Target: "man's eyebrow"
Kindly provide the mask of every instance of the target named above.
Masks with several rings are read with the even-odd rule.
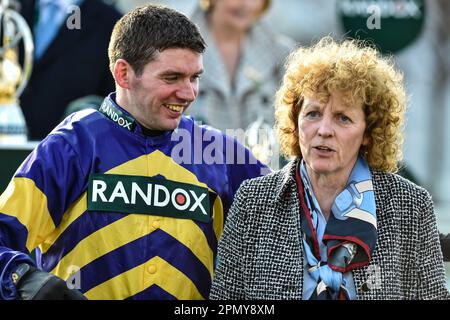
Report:
[[[159,75],[164,76],[171,75],[180,76],[184,76],[189,75],[186,73],[174,70],[166,70]],[[205,71],[202,69],[197,72],[193,74],[195,75],[199,75],[203,73]]]

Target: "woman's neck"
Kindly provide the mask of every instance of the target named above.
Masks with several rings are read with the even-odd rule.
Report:
[[[336,197],[343,191],[347,184],[348,178],[350,174],[345,172],[337,174],[322,174],[316,173],[311,169],[307,165],[306,167],[314,193],[324,217],[325,217],[327,221],[331,212],[331,208],[333,204]]]

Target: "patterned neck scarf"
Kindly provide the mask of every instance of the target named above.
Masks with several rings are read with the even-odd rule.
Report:
[[[301,228],[304,234],[303,243],[309,272],[312,278],[317,282],[317,286],[310,298],[311,300],[348,299],[348,291],[343,280],[343,274],[352,270],[369,264],[377,239],[376,207],[371,174],[367,163],[364,158],[359,157],[350,175],[345,188],[336,198],[332,206],[330,215],[322,241],[327,247],[326,262],[321,257],[320,248],[314,222],[313,216],[317,217],[320,209],[316,208],[315,203],[318,203],[310,185],[304,161],[302,160],[297,169],[296,177],[300,201],[304,213],[301,217]]]

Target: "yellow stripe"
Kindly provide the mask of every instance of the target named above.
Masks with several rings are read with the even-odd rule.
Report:
[[[51,272],[56,275],[64,279],[68,278],[73,265],[81,268],[98,258],[114,250],[151,232],[148,216],[131,214],[102,228],[80,241],[75,248],[66,255],[64,257]]]
[[[36,186],[34,181],[28,178],[14,178],[9,184],[6,190],[0,197],[0,212],[10,216],[16,217],[19,221],[28,231],[26,246],[30,252],[39,245],[55,228],[55,226],[47,207],[47,199],[44,193]]]
[[[148,176],[149,172],[148,167],[148,155],[143,155],[141,156],[136,158],[128,161],[118,166],[113,168],[106,172],[104,173],[107,174],[118,174],[129,175]]]
[[[210,273],[211,279],[213,275],[213,253],[208,244],[206,236],[203,232],[193,221],[185,219],[161,218],[160,223],[160,228],[164,231],[169,234],[189,248],[193,253],[203,264],[207,268]]]
[[[222,203],[219,197],[217,197],[214,203],[213,210],[213,227],[215,234],[217,240],[219,240],[221,235],[223,231],[224,221],[224,215]]]
[[[53,231],[45,240],[40,246],[41,253],[46,253],[51,246],[59,237],[66,229],[66,228],[82,215],[87,209],[87,194],[85,191],[69,208],[63,216],[62,220],[58,228]]]
[[[103,300],[108,299],[124,299],[134,295],[144,290],[154,284],[157,285],[178,299],[204,299],[192,281],[185,275],[177,269],[159,257],[154,257],[148,261],[113,278],[93,288],[84,294],[89,299]]]
[[[80,241],[76,247],[61,260],[58,264],[51,272],[64,279],[68,278],[73,265],[81,268],[98,258],[126,244],[150,233],[156,229],[153,226],[155,221],[159,224],[155,226],[160,228],[175,238],[189,248],[205,266],[209,271],[212,278],[213,272],[213,254],[207,243],[206,237],[200,228],[191,220],[177,219],[166,217],[161,217],[131,214],[97,231]]]

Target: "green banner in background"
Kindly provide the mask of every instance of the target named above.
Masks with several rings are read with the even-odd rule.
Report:
[[[406,47],[415,41],[420,34],[424,24],[425,12],[425,4],[423,0],[337,0],[337,12],[343,25],[344,32],[347,37],[369,41],[374,44],[384,53],[395,53]]]

